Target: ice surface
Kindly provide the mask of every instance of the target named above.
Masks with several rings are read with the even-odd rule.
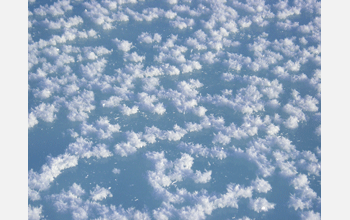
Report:
[[[28,77],[29,83],[28,105],[29,161],[28,177],[29,219],[268,219],[320,219],[321,131],[320,1],[291,1],[237,0],[229,1],[207,0],[109,0],[87,1],[71,0],[45,1],[29,1]]]

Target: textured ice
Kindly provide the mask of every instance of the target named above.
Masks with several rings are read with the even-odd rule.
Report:
[[[82,0],[35,1],[29,0],[28,25],[28,98],[29,167],[28,174],[28,219],[273,219],[321,219],[320,189],[321,169],[321,65],[321,27],[320,1],[208,0]]]

